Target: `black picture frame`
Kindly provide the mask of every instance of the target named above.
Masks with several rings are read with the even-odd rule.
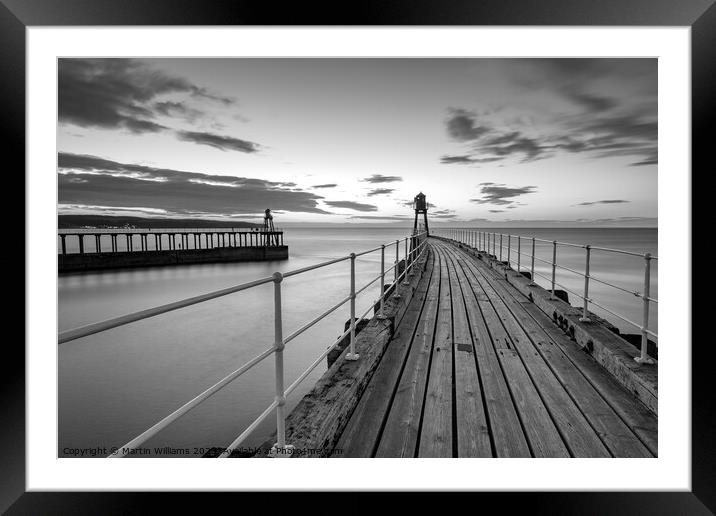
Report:
[[[713,0],[497,0],[433,2],[422,0],[374,0],[348,4],[336,2],[329,6],[296,2],[285,6],[239,0],[0,0],[0,120],[5,158],[11,157],[16,170],[25,170],[25,29],[32,26],[143,25],[466,25],[690,26],[692,38],[692,183],[706,172],[708,149],[713,146],[709,132],[716,106],[716,7]],[[501,512],[527,504],[529,511],[539,514],[710,514],[716,511],[716,453],[712,378],[713,337],[692,341],[692,492],[623,492],[487,494],[478,495],[500,505]],[[186,510],[192,507],[186,496],[173,493],[93,493],[25,492],[25,355],[16,338],[5,338],[2,383],[2,422],[0,426],[2,477],[0,484],[0,509],[11,514],[104,514],[146,512],[148,503],[160,500],[165,511],[173,503]],[[692,302],[692,322],[704,320],[708,303]],[[362,509],[347,501],[335,510],[367,510],[372,500],[361,497]],[[239,508],[266,500],[267,494],[258,494],[253,501],[243,492]],[[17,268],[24,249],[3,260],[7,268]],[[694,212],[692,235],[707,234],[696,229],[708,216]],[[24,180],[6,164],[4,170],[18,181],[15,191],[24,191]],[[288,503],[296,508],[304,504],[302,494],[294,493]],[[238,503],[234,494],[222,494],[223,502]],[[196,507],[206,507],[205,496],[201,496]],[[692,252],[683,249],[685,261],[691,260]],[[412,499],[422,504],[422,495]],[[25,269],[25,278],[33,271]]]

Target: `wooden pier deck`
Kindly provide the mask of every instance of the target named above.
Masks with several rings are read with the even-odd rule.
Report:
[[[587,353],[571,340],[544,312],[482,260],[441,239],[430,238],[427,271],[335,447],[334,456],[341,457],[652,457],[657,455],[657,417]]]

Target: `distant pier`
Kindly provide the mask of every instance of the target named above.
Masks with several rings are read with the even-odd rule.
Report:
[[[257,261],[284,260],[288,258],[288,246],[284,245],[283,231],[239,230],[228,228],[193,229],[188,228],[136,229],[84,229],[63,229],[58,231],[58,269],[60,273],[69,272],[186,264]]]

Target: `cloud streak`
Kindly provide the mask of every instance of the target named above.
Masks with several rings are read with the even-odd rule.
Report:
[[[491,161],[514,160],[523,163],[552,157],[561,153],[584,153],[594,159],[621,156],[634,156],[638,158],[631,166],[657,165],[656,59],[536,59],[531,60],[514,60],[504,68],[507,78],[527,92],[547,92],[561,105],[567,104],[567,111],[552,115],[544,114],[537,128],[530,117],[508,115],[509,106],[502,106],[495,109],[476,111],[463,107],[449,108],[445,128],[448,137],[463,146],[464,151],[453,155],[440,156],[440,164],[474,166]],[[628,98],[624,95],[617,97],[601,93],[600,84],[613,85],[640,86],[639,94]]]
[[[513,204],[515,202],[514,198],[527,194],[537,192],[537,186],[511,187],[500,184],[487,183],[482,186],[480,192],[483,197],[470,199],[471,202],[478,204],[487,204],[504,206]]]
[[[351,210],[363,212],[374,212],[378,210],[377,206],[369,204],[360,203],[351,201],[323,201],[328,206],[335,208],[351,209]]]
[[[575,206],[588,206],[604,204],[616,204],[627,203],[631,202],[627,200],[614,199],[614,200],[610,199],[608,200],[603,200],[587,202],[584,202],[576,204]]]
[[[367,196],[387,195],[395,191],[395,189],[389,188],[376,188],[367,193]]]
[[[193,131],[175,130],[155,119],[180,119],[191,122],[205,115],[200,110],[187,106],[184,101],[162,100],[165,95],[184,95],[185,99],[201,99],[227,106],[234,104],[233,99],[215,94],[184,79],[166,74],[139,60],[114,58],[88,59],[65,58],[58,61],[58,122],[86,128],[96,128],[108,130],[125,130],[135,134],[167,132],[180,140],[209,146],[224,151],[228,150],[249,153],[258,152],[258,144],[233,137]]]
[[[222,136],[205,132],[177,131],[177,137],[181,140],[191,142],[201,145],[206,145],[224,151],[231,150],[246,153],[253,153],[259,151],[259,145],[252,142],[231,137]]]
[[[374,184],[380,183],[384,183],[399,182],[403,180],[401,176],[389,176],[378,174],[374,174],[362,180],[362,181]]]
[[[318,207],[318,202],[322,197],[309,192],[296,189],[294,184],[289,182],[275,182],[254,178],[205,174],[116,162],[93,156],[59,153],[58,158],[58,200],[61,204],[74,205],[92,205],[123,208],[150,208],[180,215],[195,214],[202,215],[229,216],[240,213],[257,213],[269,208],[282,211],[327,214],[328,212]]]

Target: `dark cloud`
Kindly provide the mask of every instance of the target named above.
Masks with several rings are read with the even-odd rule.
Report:
[[[377,206],[368,204],[359,203],[351,201],[324,201],[326,205],[336,208],[342,208],[349,209],[357,211],[366,212],[372,212],[377,211]]]
[[[503,158],[501,157],[477,158],[466,155],[443,155],[440,159],[440,164],[475,164],[488,163],[501,160]]]
[[[402,177],[398,176],[387,176],[379,174],[374,174],[369,177],[363,179],[364,182],[373,183],[383,183],[398,182],[402,181]]]
[[[588,202],[584,202],[576,204],[575,206],[588,206],[602,204],[614,204],[627,203],[631,201],[625,200],[613,199],[615,200],[603,200]]]
[[[321,184],[317,185],[313,185],[312,188],[320,189],[325,188],[333,188],[339,186],[336,184]]]
[[[649,157],[637,162],[631,163],[630,166],[637,166],[654,165],[658,164],[658,159],[655,157]]]
[[[475,140],[479,138],[486,133],[491,131],[491,129],[478,123],[474,114],[464,109],[450,109],[446,124],[448,133],[451,138],[458,141],[465,142]]]
[[[157,114],[168,117],[177,117],[185,119],[190,122],[194,122],[205,114],[194,108],[188,106],[182,102],[163,101],[161,102],[157,102],[152,105]]]
[[[411,220],[410,216],[402,216],[398,215],[394,216],[381,216],[359,215],[355,215],[348,218],[353,219],[377,220],[394,220],[398,221]]]
[[[469,164],[474,163],[474,159],[469,156],[463,155],[456,156],[444,155],[440,159],[440,163],[445,164]]]
[[[198,98],[220,103],[225,106],[233,104],[233,99],[217,95],[182,78],[171,76],[140,60],[115,58],[89,59],[64,58],[58,61],[58,122],[87,128],[122,129],[135,133],[153,133],[173,130],[169,127],[154,120],[158,117],[179,118],[191,122],[204,115],[201,111],[187,106],[184,102],[160,99],[165,95],[183,95],[187,98]],[[233,150],[241,152],[256,152],[258,145],[234,137],[186,131],[175,131],[175,135],[181,140],[207,145],[223,150]]]
[[[487,186],[483,186],[480,191],[483,197],[479,198],[470,199],[471,202],[479,204],[506,205],[514,203],[514,198],[522,195],[536,192],[536,186],[514,187],[508,187],[505,185],[489,185]]]
[[[142,125],[137,123],[153,117],[155,113],[166,114],[171,106],[159,103],[158,107],[151,102],[162,95],[180,93],[219,101],[223,103],[231,103],[231,100],[213,95],[184,79],[168,75],[139,60],[118,58],[94,59],[71,59],[66,58],[58,60],[58,114],[60,123],[69,123],[83,127],[116,128],[127,128],[129,124],[134,123],[135,130]]]
[[[395,189],[389,188],[376,188],[367,193],[367,196],[369,196],[384,195],[389,194],[395,191]]]
[[[255,143],[241,139],[213,134],[204,132],[182,131],[177,131],[177,135],[178,139],[185,141],[193,142],[197,144],[210,146],[223,151],[232,150],[247,153],[253,153],[259,151],[259,145]]]
[[[487,210],[491,213],[501,213],[505,211],[506,210]]]
[[[535,123],[526,117],[505,115],[501,120],[500,109],[478,112],[462,108],[449,108],[445,126],[448,137],[465,145],[465,151],[458,154],[441,156],[440,163],[470,165],[488,160],[506,160],[512,158],[524,162],[547,158],[562,152],[577,153],[588,153],[594,158],[621,156],[637,156],[633,166],[653,165],[658,163],[657,142],[656,81],[657,59],[532,59],[511,61],[506,69],[515,85],[529,91],[545,90],[581,108],[574,114],[561,113],[541,125],[539,134],[535,132]],[[620,84],[620,80],[629,87],[630,102],[599,93],[601,84]]]
[[[134,133],[139,133],[156,132],[163,131],[169,128],[166,126],[149,121],[145,120],[133,119],[128,119],[124,121],[124,127],[130,131]]]
[[[293,183],[274,182],[253,178],[205,174],[116,162],[92,156],[60,153],[58,157],[58,199],[59,203],[113,207],[134,207],[160,209],[175,214],[231,215],[237,213],[256,213],[268,208],[290,212],[329,213],[317,207],[320,196],[293,188]]]
[[[455,140],[469,144],[470,154],[441,157],[441,164],[473,164],[494,162],[502,160],[512,156],[520,157],[522,161],[531,161],[542,157],[550,149],[538,140],[527,136],[518,131],[502,131],[493,126],[487,121],[479,123],[476,114],[462,109],[452,109],[446,123],[448,134]]]

